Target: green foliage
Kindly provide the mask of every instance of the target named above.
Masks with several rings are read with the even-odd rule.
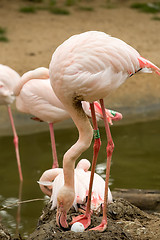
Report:
[[[153,20],[160,21],[160,17],[156,16],[155,16],[151,19]]]
[[[75,5],[76,1],[77,0],[66,0],[65,3],[66,6],[71,6]]]
[[[131,8],[133,8],[137,9],[142,12],[149,13],[155,13],[160,12],[160,2],[154,2],[152,3],[133,3],[131,6]]]
[[[50,12],[54,14],[63,15],[68,15],[71,13],[69,11],[63,8],[53,7],[55,8],[50,8]]]
[[[46,6],[46,4],[42,6],[27,6],[20,8],[20,12],[27,13],[34,13],[38,10],[47,10],[54,14],[56,14],[69,15],[70,13],[67,9],[58,7],[55,7],[56,3],[56,0],[50,0],[48,4]],[[37,0],[32,0],[35,1],[39,1]]]
[[[36,8],[33,6],[28,6],[20,8],[20,12],[27,13],[35,13],[36,12]]]
[[[52,6],[56,5],[57,1],[56,3],[56,0],[50,0],[49,4]]]
[[[6,33],[6,29],[1,27],[0,28],[0,34],[5,34]]]
[[[42,0],[26,0],[33,3],[42,3],[44,1]]]
[[[62,2],[59,0],[25,0],[31,2],[35,5],[27,6],[23,7],[19,9],[20,12],[27,13],[34,13],[39,10],[45,10],[49,11],[54,14],[63,15],[69,15],[70,13],[70,12],[66,7],[74,6],[75,5],[79,5],[78,3],[82,0],[66,0],[63,2]],[[89,6],[78,6],[79,11],[80,10],[87,11],[92,11],[94,10],[93,7]],[[34,3],[42,3],[43,1],[43,4],[39,5],[36,6]],[[93,0],[84,0],[87,2],[91,2]]]
[[[6,34],[6,29],[2,27],[0,27],[0,41],[3,42],[8,42],[8,39],[5,34]]]
[[[8,38],[7,37],[2,35],[2,37],[0,34],[0,42],[8,42]]]

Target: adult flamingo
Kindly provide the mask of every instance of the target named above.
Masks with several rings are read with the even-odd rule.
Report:
[[[13,141],[14,143],[17,161],[18,168],[20,181],[23,181],[23,177],[22,172],[20,158],[18,142],[18,137],[15,126],[14,122],[10,105],[12,104],[15,99],[15,97],[13,93],[13,90],[16,84],[20,81],[20,77],[18,73],[9,67],[5,65],[0,64],[0,105],[6,105],[7,107],[10,120],[13,132],[14,137]]]
[[[58,168],[58,161],[57,157],[55,140],[54,133],[54,124],[64,120],[70,118],[70,116],[63,105],[54,93],[50,84],[49,75],[49,69],[42,67],[27,72],[22,75],[21,80],[14,89],[14,93],[16,97],[16,106],[19,111],[30,114],[31,114],[37,117],[32,119],[34,119],[46,122],[49,124],[50,133],[53,159],[53,163],[52,168]],[[105,109],[108,117],[109,114],[109,120],[112,125],[112,120],[115,121],[121,120],[122,116],[120,113]],[[97,120],[102,119],[103,117],[99,103],[95,101],[96,112],[96,116]],[[83,101],[83,108],[87,115],[87,116],[91,117],[91,112],[89,103]]]
[[[92,165],[88,202],[86,212],[83,216],[79,216],[72,221],[81,221],[86,228],[90,225],[91,217],[90,210],[91,192],[93,179],[100,143],[99,134],[95,117],[94,106],[93,101],[100,99],[100,100],[108,142],[107,147],[107,161],[106,174],[105,197],[104,202],[103,215],[101,224],[93,229],[94,230],[105,231],[107,224],[107,205],[108,185],[111,159],[114,146],[109,127],[104,110],[104,103],[103,98],[109,95],[112,91],[116,89],[128,78],[137,72],[142,71],[147,72],[147,69],[153,69],[156,73],[160,75],[160,69],[149,61],[142,57],[140,55],[137,51],[127,44],[119,39],[110,36],[102,32],[96,31],[90,31],[84,33],[75,35],[71,37],[59,46],[53,54],[50,66],[50,78],[52,87],[55,93],[70,114],[79,132],[79,139],[64,155],[63,159],[64,181],[64,185],[59,191],[57,199],[57,223],[67,229],[68,225],[66,220],[66,216],[74,200],[74,172],[75,162],[80,155],[90,146],[92,139],[92,127],[81,106],[81,101],[86,101],[90,102],[92,114],[93,124],[96,135]]]
[[[88,195],[90,176],[91,172],[87,170],[89,170],[91,164],[90,163],[87,159],[81,159],[77,165],[76,169],[74,170],[75,180],[75,198],[73,203],[73,207],[74,207],[76,211],[84,211],[82,210],[86,208],[86,200]],[[50,169],[45,171],[38,182],[43,193],[51,197],[52,205],[52,209],[56,208],[57,202],[57,197],[59,189],[64,185],[64,180],[63,169],[61,168],[57,168],[53,169]],[[104,200],[104,194],[105,182],[102,177],[95,173],[94,176],[93,186],[92,190],[91,199],[91,209],[94,213],[99,214],[102,205]],[[110,189],[108,189],[109,194],[108,199],[108,203],[112,203],[112,195],[110,191]]]

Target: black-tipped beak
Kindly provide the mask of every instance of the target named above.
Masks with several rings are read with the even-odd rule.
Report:
[[[67,214],[65,212],[61,211],[60,212],[57,208],[57,211],[56,220],[59,227],[64,231],[66,231],[70,230],[70,227],[68,226],[67,219]]]
[[[61,221],[61,213],[58,217],[58,224],[60,228],[64,231],[69,231],[70,229],[69,225],[68,227],[66,227],[62,226]]]

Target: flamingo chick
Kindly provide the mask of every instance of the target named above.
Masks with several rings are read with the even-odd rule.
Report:
[[[78,207],[81,211],[81,208],[85,208],[87,196],[88,196],[89,185],[90,177],[91,172],[87,170],[89,169],[91,164],[90,163],[87,159],[81,159],[77,165],[76,169],[74,170],[75,186],[75,196],[73,204],[74,209],[78,212]],[[63,169],[61,168],[56,168],[54,169],[50,169],[44,172],[38,182],[43,193],[51,197],[52,205],[51,209],[55,209],[57,204],[57,197],[59,189],[64,185],[64,180]],[[99,213],[101,209],[101,205],[103,204],[104,198],[105,181],[98,174],[94,173],[94,178],[92,191],[91,198],[91,209],[94,213],[98,214]],[[112,196],[109,188],[108,191],[109,193],[108,198],[108,202],[111,203],[112,201]],[[62,227],[64,223],[62,222],[61,224],[61,222],[63,218],[59,217],[58,222],[59,220],[59,225]],[[65,222],[65,217],[64,220]]]
[[[93,135],[93,130],[91,125],[83,110],[81,101],[86,101],[90,102],[92,114],[93,125],[95,132],[95,139],[94,150],[91,173],[91,179],[90,183],[86,213],[82,216],[78,216],[74,221],[79,221],[84,224],[86,229],[90,225],[91,219],[90,209],[91,193],[94,173],[100,145],[99,133],[95,117],[94,101],[100,100],[107,137],[108,142],[107,147],[107,156],[106,179],[104,204],[102,221],[101,224],[92,230],[104,231],[107,226],[107,207],[108,185],[110,170],[110,164],[114,146],[105,112],[104,103],[103,98],[108,96],[111,92],[119,87],[125,80],[138,72],[147,72],[151,70],[155,71],[160,76],[160,69],[152,63],[144,58],[133,48],[120,39],[112,37],[103,32],[95,31],[88,31],[71,37],[62,43],[55,51],[52,56],[49,69],[50,73],[50,79],[53,90],[71,116],[79,132],[79,137],[77,141],[63,156],[64,185],[59,191],[57,198],[57,219],[68,212],[74,201],[74,174],[75,162],[80,155],[90,146]],[[62,227],[68,227],[68,223]],[[70,203],[66,200],[70,198]]]
[[[64,105],[60,101],[54,93],[50,84],[49,75],[49,69],[41,67],[28,72],[24,73],[20,81],[17,85],[14,90],[14,94],[16,95],[16,106],[19,111],[30,114],[36,116],[35,120],[39,119],[41,121],[47,122],[49,125],[51,140],[52,151],[53,159],[53,163],[52,168],[58,168],[58,161],[57,157],[55,139],[54,134],[54,130],[53,128],[54,124],[64,120],[70,118],[69,113],[65,109]],[[107,117],[112,125],[112,120],[115,121],[121,120],[122,116],[120,113],[105,109]],[[96,112],[96,116],[97,120],[102,119],[103,117],[101,109],[99,103],[95,101]],[[83,102],[83,108],[88,117],[91,117],[91,112],[89,103]]]
[[[22,172],[20,158],[18,142],[18,138],[14,122],[12,114],[10,105],[14,102],[15,98],[13,91],[16,84],[20,81],[20,77],[18,73],[16,71],[5,65],[0,64],[0,105],[6,105],[8,109],[8,112],[12,128],[14,137],[13,141],[14,143],[17,161],[18,168],[20,181],[23,181],[23,177]]]

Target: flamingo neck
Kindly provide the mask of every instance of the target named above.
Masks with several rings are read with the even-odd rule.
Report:
[[[93,136],[93,130],[88,118],[84,112],[81,105],[80,104],[80,108],[77,109],[73,108],[67,109],[69,112],[77,128],[79,133],[79,137],[77,141],[65,154],[63,160],[63,161],[64,181],[66,186],[73,188],[74,188],[74,173],[75,163],[78,158],[85,150],[87,150],[91,143]]]
[[[24,84],[33,79],[49,79],[49,70],[47,68],[41,67],[34,70],[30,71],[29,71],[23,74],[21,78],[21,82],[20,80],[18,84],[15,88],[14,91],[14,95],[17,96],[20,94],[21,89],[22,89]]]

